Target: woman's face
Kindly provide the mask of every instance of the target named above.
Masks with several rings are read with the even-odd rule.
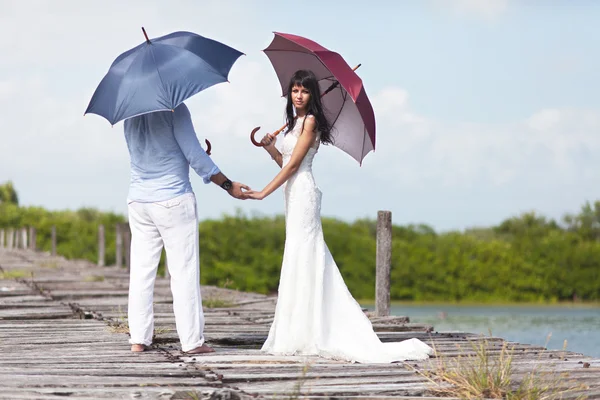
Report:
[[[309,103],[310,98],[310,94],[309,90],[300,85],[296,85],[292,87],[291,93],[291,97],[296,110],[306,110]]]

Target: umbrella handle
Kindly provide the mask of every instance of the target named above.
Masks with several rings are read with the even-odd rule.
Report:
[[[257,141],[256,140],[254,136],[260,128],[261,127],[255,127],[251,132],[250,137],[251,141],[255,146],[260,147],[264,147],[262,143]],[[323,93],[322,93],[321,97],[328,93],[336,87],[340,83],[336,81]],[[276,136],[284,130],[287,125],[288,124],[284,124],[281,128],[271,134],[274,136]],[[360,63],[351,70],[355,71],[362,65]]]
[[[207,139],[205,139],[205,142],[207,146],[206,153],[206,154],[210,156],[211,155],[211,151],[212,147],[210,141]]]
[[[251,131],[250,138],[253,144],[258,147],[264,147],[262,143],[256,140],[254,136],[260,128],[261,127],[256,127]],[[280,133],[286,128],[287,124],[284,124],[283,126],[271,134],[272,136],[276,136]]]

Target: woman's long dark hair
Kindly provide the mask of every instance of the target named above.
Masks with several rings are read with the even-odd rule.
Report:
[[[333,139],[331,133],[331,127],[325,116],[322,105],[320,88],[315,74],[309,70],[298,70],[293,75],[288,86],[288,90],[286,110],[286,115],[288,132],[294,128],[296,121],[294,117],[294,110],[292,96],[292,90],[294,86],[301,86],[308,90],[310,94],[310,98],[307,106],[306,115],[313,115],[316,123],[316,129],[320,134],[320,141],[324,144],[333,144]]]

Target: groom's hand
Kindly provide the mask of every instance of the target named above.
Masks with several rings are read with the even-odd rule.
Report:
[[[237,182],[232,182],[232,186],[230,190],[228,192],[232,197],[243,200],[247,199],[248,197],[247,193],[243,191],[245,190],[250,192],[251,188],[244,184]]]

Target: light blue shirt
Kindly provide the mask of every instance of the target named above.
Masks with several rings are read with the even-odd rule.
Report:
[[[125,120],[124,129],[125,137],[129,151],[131,163],[131,174],[128,201],[147,202],[155,202],[168,200],[183,194],[193,192],[189,178],[190,167],[203,179],[204,183],[209,183],[211,176],[219,172],[218,168],[200,145],[193,126],[190,113],[186,105],[182,103],[173,111],[154,112]]]

